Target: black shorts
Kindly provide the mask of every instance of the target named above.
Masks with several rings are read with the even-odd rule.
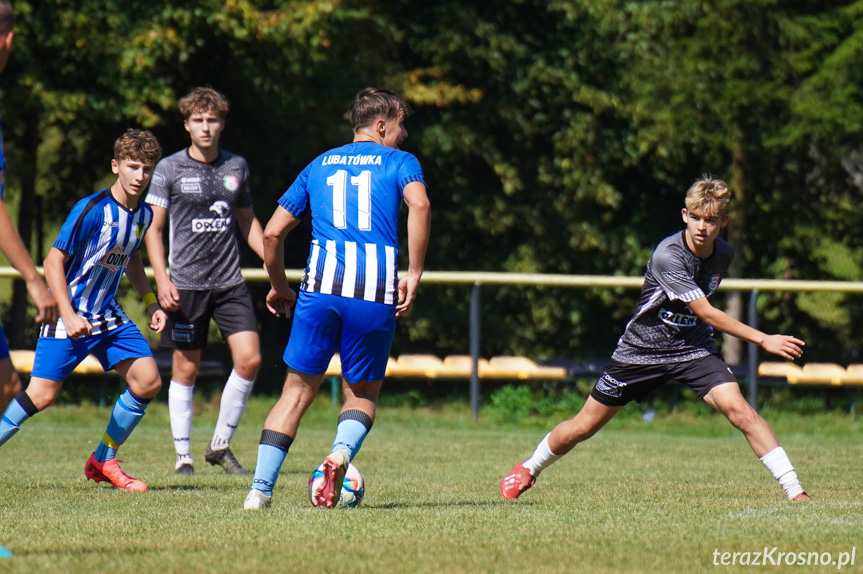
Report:
[[[702,400],[712,388],[725,383],[737,382],[736,378],[723,360],[715,355],[709,355],[702,358],[682,362],[655,364],[632,364],[619,362],[612,359],[606,367],[591,392],[592,398],[607,406],[622,406],[633,400],[641,402],[654,390],[669,380],[675,380],[695,391]]]
[[[210,319],[214,319],[224,338],[240,332],[257,331],[257,322],[249,291],[244,283],[233,287],[209,290],[179,290],[179,310],[175,312],[167,312],[168,322],[161,336],[162,347],[189,350],[203,349],[206,345]]]

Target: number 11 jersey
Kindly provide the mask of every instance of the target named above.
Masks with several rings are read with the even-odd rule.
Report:
[[[421,166],[413,154],[371,142],[355,142],[329,151],[317,158],[305,168],[279,200],[279,205],[296,217],[300,217],[306,207],[310,207],[312,218],[312,242],[304,277],[300,286],[301,291],[329,294],[392,305],[396,303],[398,247],[398,219],[404,188],[411,182],[424,182]]]

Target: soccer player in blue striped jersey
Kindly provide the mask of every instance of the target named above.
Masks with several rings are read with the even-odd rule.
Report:
[[[396,318],[408,312],[415,300],[429,237],[430,207],[420,164],[413,155],[398,149],[408,134],[402,123],[408,110],[400,97],[390,91],[370,88],[358,93],[348,113],[355,137],[350,144],[326,152],[307,166],[279,201],[279,205],[264,231],[264,253],[272,288],[267,298],[268,308],[277,315],[289,316],[296,300],[292,330],[284,357],[289,369],[282,395],[264,423],[253,484],[243,506],[249,510],[269,507],[276,479],[304,414],[314,398],[334,352],[340,352],[344,399],[331,452],[323,461],[323,479],[311,492],[313,506],[331,508],[338,502],[344,473],[358,452],[374,421],[375,409],[391,347]],[[283,241],[307,207],[312,211],[312,245],[298,299],[284,276]],[[397,278],[399,209],[403,201],[408,207],[408,271],[401,279]]]
[[[0,421],[0,447],[18,431],[22,423],[51,404],[59,393],[65,379],[89,353],[97,357],[106,371],[114,369],[124,377],[128,386],[116,402],[105,434],[85,465],[85,476],[97,482],[107,481],[123,491],[146,491],[146,484],[125,474],[117,464],[116,452],[141,420],[148,404],[162,385],[153,355],[141,333],[125,314],[115,298],[120,279],[125,274],[148,306],[152,329],[161,333],[167,319],[151,290],[138,249],[152,218],[152,210],[139,199],[145,193],[161,150],[155,137],[148,131],[129,129],[115,142],[112,170],[118,178],[112,186],[82,199],[73,207],[44,263],[47,282],[59,305],[60,317],[55,323],[43,325],[38,342],[29,386],[11,402]]]
[[[56,321],[58,314],[57,304],[39,274],[35,264],[23,243],[16,229],[4,202],[5,188],[5,157],[2,136],[0,133],[0,249],[9,261],[23,276],[27,289],[38,309],[36,323]],[[2,327],[0,325],[0,412],[4,412],[10,401],[22,390],[20,380],[11,362],[9,350]],[[0,0],[0,72],[5,68],[12,46],[15,17],[11,4],[6,0]]]

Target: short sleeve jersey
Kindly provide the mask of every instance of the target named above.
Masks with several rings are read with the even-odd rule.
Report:
[[[279,200],[279,206],[298,217],[310,206],[312,221],[312,242],[305,274],[300,286],[303,291],[329,294],[392,305],[396,303],[398,244],[398,219],[404,188],[412,182],[424,183],[422,170],[418,160],[410,153],[371,142],[356,142],[326,152],[308,165]]]
[[[715,240],[713,253],[703,260],[688,248],[683,231],[666,238],[658,245],[648,263],[640,298],[635,314],[629,322],[612,356],[614,360],[631,364],[655,364],[688,361],[717,353],[712,328],[697,317],[688,306],[689,302],[712,295],[718,287],[734,256],[734,249],[720,237]]]
[[[232,287],[243,283],[235,221],[235,209],[251,207],[248,166],[244,158],[223,150],[215,161],[206,163],[192,159],[187,148],[159,161],[155,169],[146,202],[167,209],[169,221],[169,263],[171,280],[179,290],[204,290]]]
[[[149,206],[140,201],[135,211],[129,211],[114,199],[109,189],[105,189],[81,200],[73,207],[53,245],[70,257],[64,267],[70,301],[77,314],[87,320],[92,326],[92,335],[112,330],[129,321],[116,299],[115,295],[130,258],[139,248],[152,221],[153,213]],[[68,338],[61,318],[54,324],[43,324],[40,335],[45,337]]]

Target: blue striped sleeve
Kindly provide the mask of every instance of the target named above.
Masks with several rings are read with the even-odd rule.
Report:
[[[425,184],[421,167],[419,162],[416,157],[409,153],[405,152],[399,166],[398,176],[399,186],[399,193],[402,194],[405,187],[410,183],[417,182]]]
[[[103,218],[102,210],[94,209],[106,196],[108,190],[86,197],[75,205],[64,223],[53,246],[71,256],[75,254],[100,228]]]
[[[309,201],[309,196],[307,186],[311,164],[304,169],[291,186],[281,197],[278,201],[279,205],[296,217],[300,217],[307,206]]]

